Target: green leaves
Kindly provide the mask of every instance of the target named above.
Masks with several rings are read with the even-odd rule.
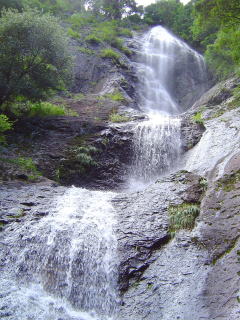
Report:
[[[20,13],[13,10],[3,11],[0,21],[0,90],[1,96],[0,101],[0,105],[4,102],[13,100],[20,95],[31,100],[37,100],[45,98],[51,92],[60,88],[70,79],[71,67],[71,58],[68,49],[68,39],[64,31],[59,24],[58,19],[48,14],[42,14],[35,10],[29,9]]]

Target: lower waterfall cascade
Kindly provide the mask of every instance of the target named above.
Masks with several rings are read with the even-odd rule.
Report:
[[[2,265],[0,277],[1,298],[0,303],[0,315],[12,320],[22,319],[55,320],[61,319],[72,320],[79,320],[112,319],[118,305],[117,286],[117,274],[116,239],[113,232],[113,226],[115,222],[114,211],[110,201],[115,195],[110,192],[93,191],[72,187],[63,196],[56,199],[56,206],[48,216],[44,217],[37,223],[33,220],[27,221],[8,235],[7,244],[0,254],[8,256]]]
[[[28,218],[21,224],[16,223],[12,225],[13,231],[7,234],[0,256],[1,265],[0,284],[0,315],[3,319],[14,320],[114,320],[118,319],[119,298],[118,293],[118,275],[117,240],[114,233],[116,222],[114,208],[111,202],[115,196],[114,192],[92,191],[71,186],[62,196],[58,196],[55,200],[55,207],[49,207],[49,214],[38,220]],[[134,129],[133,137],[134,141],[134,158],[129,174],[129,183],[133,180],[138,184],[151,182],[158,177],[172,170],[181,154],[181,123],[179,115],[183,110],[173,93],[174,89],[171,82],[174,76],[176,59],[178,55],[184,56],[186,67],[189,59],[194,64],[201,81],[205,81],[205,65],[201,56],[162,27],[156,27],[146,34],[137,65],[140,84],[139,89],[140,109],[145,113],[148,120],[137,123]]]

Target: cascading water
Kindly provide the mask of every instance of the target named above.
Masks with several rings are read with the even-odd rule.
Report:
[[[39,221],[29,220],[19,226],[15,226],[14,231],[8,231],[8,235],[5,239],[6,246],[1,251],[0,257],[5,261],[1,265],[0,284],[1,292],[0,313],[1,317],[11,320],[78,320],[112,319],[117,307],[117,276],[116,240],[113,234],[114,214],[110,201],[114,194],[75,188],[73,187],[66,192],[62,198],[57,198],[56,207],[49,215]]]
[[[137,64],[138,75],[140,83],[139,89],[140,103],[140,107],[147,115],[149,119],[138,124],[134,130],[134,159],[130,174],[131,179],[131,183],[135,185],[150,182],[162,174],[170,171],[176,163],[181,153],[181,146],[180,131],[181,123],[177,115],[183,111],[180,100],[186,101],[186,97],[179,98],[176,94],[179,86],[175,79],[186,81],[188,78],[188,88],[191,93],[196,89],[196,83],[198,83],[198,96],[205,90],[206,82],[206,70],[204,61],[202,57],[183,42],[175,37],[163,27],[159,26],[153,28],[145,37],[139,56],[139,61]],[[186,72],[192,69],[192,74],[187,76]],[[183,69],[179,72],[179,63]],[[190,102],[189,94],[186,94]]]
[[[111,200],[115,195],[110,192],[91,191],[72,187],[62,197],[58,197],[55,204],[48,215],[37,220],[32,216],[27,217],[20,224],[16,223],[11,225],[2,235],[2,248],[0,252],[0,263],[1,267],[0,280],[0,317],[9,320],[104,320],[117,319],[118,296],[117,291],[117,262],[116,249],[117,245],[113,230],[115,222],[114,217],[114,210],[111,204]],[[202,58],[185,44],[173,36],[162,27],[155,27],[145,37],[138,65],[140,84],[139,92],[141,103],[141,108],[147,115],[149,119],[138,124],[134,130],[135,148],[135,158],[131,173],[132,178],[145,183],[170,170],[178,158],[181,152],[180,129],[180,121],[177,116],[182,110],[176,92],[175,78],[177,78],[179,61],[186,66],[190,63],[199,75],[199,81],[204,82],[204,64]],[[194,78],[188,76],[190,92],[194,86]]]

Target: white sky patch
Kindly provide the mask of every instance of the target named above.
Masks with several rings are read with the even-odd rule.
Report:
[[[156,2],[155,0],[136,0],[137,4],[140,5],[148,6],[149,5]],[[191,0],[181,0],[181,2],[185,4],[189,2]]]

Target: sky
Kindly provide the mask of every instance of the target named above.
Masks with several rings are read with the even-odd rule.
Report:
[[[152,3],[155,3],[155,0],[136,0],[136,2],[140,5],[144,5],[144,6],[148,5]],[[186,3],[190,1],[191,0],[181,0],[181,2],[185,4]]]

